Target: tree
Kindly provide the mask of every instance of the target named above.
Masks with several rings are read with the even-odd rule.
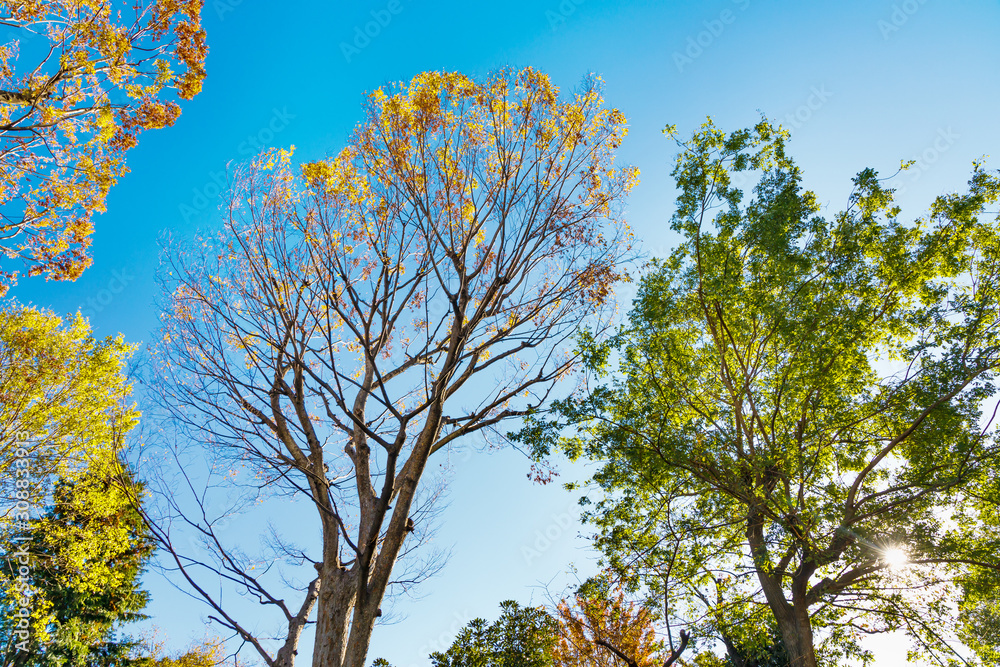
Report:
[[[962,598],[958,606],[959,612],[958,636],[962,643],[974,650],[984,664],[1000,664],[1000,600],[996,594],[1000,587],[1000,569],[970,562],[970,567],[961,577]],[[957,517],[974,537],[961,543],[961,548],[976,555],[981,563],[990,563],[1000,549],[1000,536],[994,527],[1000,525],[1000,476],[996,467],[982,471],[982,476],[966,499],[965,506],[957,508]]]
[[[133,484],[118,468],[118,455],[125,436],[139,420],[122,367],[132,351],[120,338],[95,341],[85,320],[79,316],[67,326],[52,313],[10,304],[0,314],[0,410],[4,479],[2,488],[13,509],[3,516],[0,531],[10,565],[1,574],[0,598],[4,611],[0,624],[5,664],[81,664],[93,655],[112,661],[132,648],[130,643],[115,641],[111,631],[117,622],[136,619],[147,598],[138,588],[138,576],[153,547],[128,494],[119,483]],[[22,627],[19,610],[31,608],[30,627]],[[42,506],[47,509],[41,517],[35,514]],[[23,577],[15,571],[26,565]]]
[[[74,280],[91,262],[87,252],[95,212],[104,212],[108,191],[126,171],[125,156],[142,130],[171,126],[179,114],[179,104],[164,97],[171,90],[181,99],[190,99],[200,91],[204,77],[205,35],[200,25],[201,0],[141,0],[125,11],[109,0],[86,2],[79,0],[17,0],[0,8],[0,26],[15,30],[16,38],[0,47],[0,238],[0,251],[9,258],[22,260],[30,275],[46,274],[49,279]],[[0,268],[0,297],[16,282],[19,271],[8,266]]]
[[[593,481],[605,494],[585,515],[600,529],[597,541],[612,568],[666,597],[672,612],[724,638],[770,642],[768,627],[777,627],[793,667],[829,664],[843,656],[870,661],[857,640],[868,633],[904,629],[914,641],[914,652],[942,664],[956,652],[952,606],[965,599],[968,618],[991,618],[975,576],[998,572],[995,474],[1000,453],[986,399],[993,395],[1000,356],[1000,234],[984,211],[1000,199],[1000,179],[976,164],[966,193],[937,197],[927,217],[904,225],[891,193],[870,168],[857,174],[847,208],[827,219],[786,150],[786,133],[766,122],[728,135],[709,122],[682,146],[673,174],[680,192],[671,225],[682,240],[671,256],[653,262],[642,283],[627,325],[609,341],[580,340],[595,386],[560,404],[551,415],[536,415],[519,437],[543,457],[555,448],[604,462]],[[732,182],[737,171],[760,176],[749,202]],[[618,361],[616,375],[607,376],[614,353]],[[577,430],[559,440],[567,423]]]
[[[464,627],[445,653],[437,652],[430,655],[432,667],[554,667],[553,655],[557,639],[557,622],[543,609],[519,606],[515,601],[503,601],[501,605],[501,614],[498,620],[489,625],[484,619],[475,619]]]
[[[433,667],[615,667],[620,664],[641,667],[675,664],[687,643],[687,633],[681,632],[681,646],[676,650],[665,650],[664,642],[657,639],[653,623],[654,614],[648,607],[629,602],[620,588],[612,587],[606,577],[596,577],[584,583],[571,601],[561,600],[551,614],[540,608],[522,607],[512,601],[501,602],[501,617],[490,625],[483,619],[474,619],[461,631],[447,651],[430,655]]]
[[[0,477],[9,509],[0,519],[0,543],[8,557],[0,576],[0,652],[4,665],[63,665],[157,667],[206,667],[221,662],[220,645],[211,642],[194,648],[178,658],[159,657],[136,640],[118,635],[121,625],[141,618],[149,595],[140,588],[141,574],[155,547],[136,503],[144,502],[143,486],[119,460],[127,436],[136,426],[139,418],[123,368],[133,349],[119,338],[94,341],[86,320],[78,316],[68,324],[50,312],[8,303],[0,313]],[[21,608],[30,611],[25,628]]]
[[[113,460],[94,464],[83,472],[62,479],[56,484],[50,506],[42,517],[29,523],[28,530],[4,534],[8,554],[23,553],[30,571],[26,578],[17,577],[13,570],[3,572],[5,613],[0,631],[5,651],[4,665],[31,665],[104,666],[128,664],[138,645],[135,641],[114,635],[119,625],[146,618],[141,612],[148,602],[148,594],[140,588],[140,577],[154,546],[137,509],[132,504],[132,494],[120,487],[122,483],[133,483]],[[17,609],[23,605],[17,601],[27,594],[34,617],[25,635],[19,632]]]
[[[216,667],[222,663],[225,657],[222,643],[216,640],[210,640],[194,646],[184,653],[175,658],[167,656],[159,657],[147,657],[136,661],[136,667]],[[237,667],[243,663],[234,662]]]
[[[636,179],[635,169],[613,167],[613,156],[627,130],[621,112],[604,107],[596,80],[564,102],[546,76],[530,69],[500,73],[479,84],[459,74],[426,72],[407,85],[372,93],[352,144],[333,159],[307,164],[295,175],[287,152],[269,153],[236,176],[223,232],[170,254],[158,393],[180,436],[206,445],[234,475],[217,480],[228,488],[248,490],[254,499],[290,495],[281,512],[303,526],[311,511],[321,543],[313,551],[271,534],[272,551],[261,563],[284,562],[289,571],[252,571],[255,561],[222,541],[204,507],[188,513],[188,527],[209,545],[206,554],[184,553],[167,517],[150,517],[179,574],[212,607],[214,619],[256,650],[268,665],[290,666],[294,661],[301,632],[316,610],[313,665],[361,667],[397,561],[422,530],[417,492],[431,456],[473,433],[492,432],[544,403],[555,384],[577,361],[566,343],[583,321],[600,324],[630,242],[618,205]],[[276,651],[214,593],[221,577],[278,614],[282,627]],[[294,605],[273,588],[295,572],[303,593]]]
[[[124,365],[134,350],[119,337],[96,341],[86,320],[79,315],[64,326],[63,319],[50,312],[8,303],[0,312],[0,487],[5,498],[13,504],[18,500],[15,487],[17,479],[26,478],[41,492],[32,499],[42,500],[58,477],[72,471],[86,469],[94,460],[105,460],[110,448],[120,445],[124,436],[138,421],[139,413],[131,399],[131,387],[123,373]]]
[[[559,639],[555,652],[554,664],[560,667],[616,667],[621,662],[632,667],[653,667],[657,665],[668,667],[676,662],[686,647],[690,636],[682,630],[679,648],[673,649],[673,637],[671,629],[667,627],[670,650],[665,650],[664,642],[657,639],[653,623],[654,613],[649,607],[628,601],[623,590],[612,585],[605,576],[586,580],[571,601],[563,600],[556,606],[555,616],[559,624]]]

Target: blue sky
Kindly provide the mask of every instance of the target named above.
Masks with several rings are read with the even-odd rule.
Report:
[[[726,130],[750,125],[763,113],[793,129],[792,152],[821,201],[835,211],[842,206],[855,172],[870,166],[889,176],[903,159],[918,159],[917,167],[900,178],[904,216],[919,217],[936,194],[963,188],[975,158],[992,153],[988,166],[1000,168],[1000,4],[995,0],[849,0],[821,3],[716,0],[697,2],[569,0],[459,2],[420,0],[366,0],[350,3],[207,0],[204,15],[210,49],[204,93],[185,105],[175,128],[145,134],[129,158],[130,173],[111,191],[107,212],[97,218],[93,247],[94,265],[75,284],[25,280],[13,293],[19,299],[66,313],[84,308],[99,336],[122,332],[130,342],[150,342],[157,326],[155,273],[162,233],[182,236],[219,226],[216,197],[228,163],[248,159],[259,145],[296,146],[296,159],[313,159],[339,151],[360,119],[364,92],[432,69],[457,70],[476,76],[503,66],[535,66],[568,90],[590,71],[604,76],[608,103],[623,110],[632,128],[619,158],[641,168],[641,181],[629,203],[630,221],[649,252],[662,254],[672,246],[667,229],[674,192],[668,176],[676,149],[661,133],[669,122],[688,135],[710,114]],[[500,599],[541,600],[540,585],[571,582],[570,562],[586,575],[594,563],[578,525],[565,525],[575,500],[557,485],[533,486],[526,478],[528,463],[514,451],[461,455],[452,468],[449,500],[435,544],[453,553],[442,573],[422,587],[423,600],[400,602],[401,621],[377,630],[371,657],[384,656],[399,667],[424,663],[429,650],[443,649],[461,625],[476,616],[495,617]],[[200,610],[150,575],[151,612],[174,647],[201,636]],[[367,41],[355,37],[381,16],[383,22]]]

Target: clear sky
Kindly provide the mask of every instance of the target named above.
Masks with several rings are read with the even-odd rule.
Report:
[[[660,132],[670,122],[689,135],[709,114],[726,130],[750,125],[763,113],[794,129],[791,150],[820,199],[835,211],[843,205],[853,174],[869,166],[889,176],[903,159],[919,159],[917,168],[901,178],[903,213],[917,218],[936,194],[962,188],[977,157],[992,153],[987,166],[1000,169],[1000,1],[988,0],[844,0],[824,3],[752,0],[665,1],[555,0],[454,1],[450,0],[361,0],[354,2],[207,0],[203,16],[210,48],[204,92],[188,104],[174,129],[146,133],[128,159],[131,172],[110,193],[107,212],[96,219],[92,267],[75,284],[26,280],[13,292],[20,300],[67,313],[83,308],[100,336],[122,332],[130,342],[151,342],[157,326],[155,273],[162,233],[182,236],[219,226],[217,191],[228,162],[248,159],[260,145],[295,146],[297,159],[317,158],[340,151],[360,116],[364,92],[433,68],[481,75],[502,66],[536,66],[568,90],[590,71],[604,76],[608,103],[623,110],[632,126],[620,158],[641,168],[641,181],[629,203],[630,222],[650,253],[664,253],[673,243],[667,231],[674,193],[668,176],[676,149]],[[574,499],[557,484],[535,487],[526,478],[529,463],[513,451],[459,456],[450,475],[449,504],[435,543],[452,554],[443,571],[420,589],[424,598],[398,604],[401,621],[377,630],[371,657],[384,656],[398,667],[425,664],[429,650],[444,649],[460,625],[477,616],[494,618],[500,600],[541,601],[540,585],[570,582],[570,562],[586,575],[594,565],[578,524],[567,525],[565,514],[575,516]],[[149,612],[177,648],[200,636],[203,609],[174,593],[152,574],[146,579],[154,597]],[[902,647],[882,641],[878,665],[902,664]]]

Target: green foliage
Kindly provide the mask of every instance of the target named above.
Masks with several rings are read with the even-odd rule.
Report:
[[[553,663],[553,652],[556,642],[557,623],[549,614],[540,609],[520,606],[514,601],[501,602],[501,617],[491,625],[482,619],[475,619],[462,629],[451,647],[444,653],[438,652],[430,655],[433,667],[550,667]]]
[[[958,516],[965,527],[966,538],[955,548],[964,550],[976,562],[971,564],[961,581],[963,594],[959,607],[959,635],[963,643],[975,651],[986,664],[1000,664],[1000,598],[996,595],[1000,588],[1000,570],[990,566],[1000,551],[1000,485],[1000,468],[986,471]]]
[[[67,323],[53,313],[8,303],[0,312],[0,488],[10,500],[15,496],[10,486],[16,477],[9,472],[14,466],[16,448],[24,446],[30,450],[30,468],[25,475],[47,490],[56,477],[70,470],[85,468],[138,423],[139,414],[130,398],[131,388],[121,370],[134,349],[119,338],[95,341],[86,320],[80,316]]]
[[[29,665],[103,666],[131,664],[139,644],[117,636],[116,631],[121,624],[146,618],[141,613],[149,597],[140,587],[141,573],[154,548],[147,531],[129,496],[142,495],[138,487],[126,492],[120,470],[96,467],[57,483],[49,510],[24,533],[7,542],[7,551],[21,550],[30,554],[30,574],[27,581],[34,616],[27,642],[16,634],[17,589],[19,582],[8,569],[2,573],[8,593],[0,600],[5,612],[0,631],[7,653],[8,664]]]
[[[85,320],[79,317],[65,327],[59,317],[33,309],[10,306],[0,312],[0,378],[4,487],[9,498],[22,504],[0,521],[0,542],[9,559],[0,574],[0,637],[5,664],[63,666],[129,665],[139,645],[116,635],[118,625],[139,619],[148,597],[140,588],[140,575],[154,548],[134,502],[143,496],[142,488],[120,464],[119,451],[123,438],[137,423],[138,413],[129,399],[130,387],[121,370],[131,351],[119,338],[95,342]],[[17,616],[21,608],[30,609],[31,615],[25,629]]]
[[[760,641],[753,642],[741,647],[727,645],[727,653],[725,659],[721,661],[721,667],[790,667],[790,661],[784,646],[784,641],[776,628],[772,628],[769,634],[762,636]]]
[[[997,646],[988,632],[974,631],[989,647],[976,645],[971,628],[997,629],[997,611],[987,590],[995,590],[999,528],[996,488],[983,482],[1000,465],[1000,449],[982,404],[996,392],[995,379],[1000,360],[1000,233],[983,212],[1000,200],[1000,180],[976,163],[966,193],[937,197],[926,217],[905,225],[888,189],[870,168],[857,174],[847,208],[827,217],[786,151],[786,133],[766,122],[727,135],[709,121],[683,146],[673,173],[680,192],[671,225],[683,238],[671,256],[654,261],[641,284],[626,326],[600,350],[588,351],[592,373],[601,378],[608,358],[619,358],[618,372],[588,393],[557,404],[550,415],[535,415],[517,437],[541,458],[555,451],[603,462],[592,481],[603,493],[584,516],[599,529],[597,543],[611,568],[670,601],[673,614],[700,621],[700,631],[746,647],[777,627],[791,656],[809,656],[805,664],[870,661],[858,642],[865,633],[904,629],[922,650],[946,660],[954,643],[952,602],[963,604],[964,638],[989,662]],[[889,555],[895,547],[908,554],[908,565],[894,569]],[[740,176],[757,180],[750,200],[735,184]]]

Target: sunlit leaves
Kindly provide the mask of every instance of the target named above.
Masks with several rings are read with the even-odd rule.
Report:
[[[126,171],[125,156],[143,130],[171,126],[181,111],[167,93],[188,100],[201,91],[207,50],[200,22],[201,0],[152,0],[135,4],[131,9],[108,0],[98,2],[18,0],[0,8],[0,22],[7,28],[10,41],[0,46],[0,228],[3,238],[0,253],[26,266],[29,275],[45,274],[50,279],[75,279],[91,263],[87,252],[93,227],[92,215],[103,212],[109,190]],[[0,267],[0,296],[16,281],[20,270],[10,260]]]
[[[599,527],[598,543],[611,565],[628,577],[644,576],[650,588],[675,596],[677,613],[724,637],[749,624],[760,627],[759,610],[768,609],[794,656],[799,638],[812,635],[790,621],[794,609],[809,609],[827,655],[865,659],[856,642],[865,633],[906,627],[923,646],[946,652],[950,639],[929,630],[948,616],[942,595],[954,601],[956,586],[945,584],[971,575],[970,554],[996,566],[996,556],[979,556],[996,518],[974,510],[961,531],[951,527],[955,502],[968,496],[982,474],[1000,464],[1000,450],[983,404],[995,391],[995,374],[1000,365],[1000,302],[996,207],[1000,197],[1000,178],[976,164],[967,191],[935,199],[927,219],[904,225],[889,189],[871,168],[858,173],[845,210],[825,216],[786,151],[786,133],[764,121],[753,128],[726,134],[709,121],[682,148],[673,173],[680,191],[671,225],[683,238],[671,256],[656,260],[642,281],[628,325],[604,347],[583,341],[592,370],[600,376],[612,352],[619,358],[618,373],[590,397],[557,405],[564,420],[582,433],[563,442],[565,451],[603,462],[593,481],[607,493],[586,515]],[[541,456],[549,451],[559,430],[537,421],[521,435]],[[900,574],[880,554],[903,547],[910,558]],[[989,619],[989,607],[969,593],[968,618]],[[734,186],[750,181],[752,193]],[[905,576],[907,595],[896,590]]]
[[[621,589],[609,585],[605,579],[589,579],[573,599],[560,601],[554,613],[559,625],[559,640],[555,648],[554,665],[558,667],[615,667],[621,663],[609,650],[599,645],[598,640],[609,643],[631,659],[640,667],[651,667],[662,664],[664,659],[664,641],[657,638],[654,623],[655,615],[651,609],[628,600]]]
[[[116,442],[137,423],[138,413],[130,397],[131,387],[122,374],[124,366],[133,349],[119,338],[95,341],[86,320],[78,316],[68,322],[50,312],[9,304],[0,313],[0,444],[5,469],[12,464],[16,446],[31,447],[35,477],[61,474],[75,468],[84,468]]]
[[[38,662],[81,659],[92,651],[131,651],[131,643],[117,643],[110,634],[116,621],[134,620],[147,598],[138,588],[138,578],[152,547],[133,504],[138,492],[118,463],[124,436],[137,424],[138,416],[123,370],[133,349],[120,339],[93,340],[87,322],[80,316],[66,323],[54,314],[9,303],[0,314],[0,443],[3,455],[3,493],[13,507],[17,498],[19,511],[6,513],[0,524],[0,537],[8,554],[23,549],[28,555],[11,561],[25,567],[27,589],[8,567],[1,573],[4,647],[14,655],[14,627],[25,589],[31,600],[31,653]]]

